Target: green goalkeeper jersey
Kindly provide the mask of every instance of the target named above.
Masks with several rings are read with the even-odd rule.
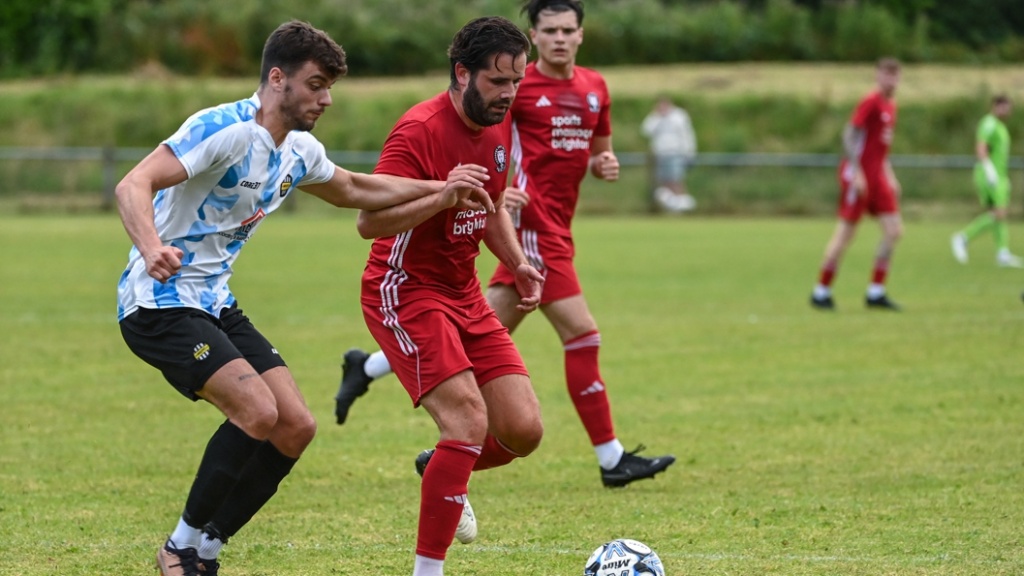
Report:
[[[986,143],[989,153],[989,157],[999,176],[1005,179],[1008,175],[1008,169],[1010,138],[1007,126],[993,114],[987,114],[980,122],[977,131],[977,141]]]

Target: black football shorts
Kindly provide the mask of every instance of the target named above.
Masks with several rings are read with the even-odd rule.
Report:
[[[274,347],[252,324],[236,304],[222,310],[219,319],[201,310],[185,307],[157,309],[140,308],[121,320],[120,325],[123,338],[132,352],[149,364],[161,371],[164,376],[180,393],[194,401],[200,399],[196,394],[216,371],[232,360],[245,359],[259,375],[272,368],[287,365]]]

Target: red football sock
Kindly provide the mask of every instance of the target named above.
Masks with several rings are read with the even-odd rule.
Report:
[[[836,260],[827,260],[822,266],[819,276],[819,282],[822,286],[829,287],[835,278],[836,272]]]
[[[416,554],[438,560],[444,560],[447,551],[453,540],[467,494],[467,486],[474,465],[480,455],[481,447],[454,441],[439,441],[423,476],[421,486],[421,500],[417,539]]]
[[[485,439],[481,453],[473,469],[475,471],[487,469],[502,466],[521,456],[513,452],[492,435],[488,434]]]
[[[593,445],[598,445],[615,439],[610,407],[605,387],[599,372],[598,355],[600,344],[600,335],[598,331],[592,331],[564,343],[565,357],[565,365],[567,388],[572,401]]]
[[[875,261],[872,277],[872,282],[876,284],[884,284],[885,282],[889,266],[889,258],[877,258]]]

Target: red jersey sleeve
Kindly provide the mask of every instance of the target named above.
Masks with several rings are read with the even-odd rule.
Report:
[[[398,176],[415,179],[435,179],[431,169],[432,145],[433,141],[426,126],[420,121],[403,120],[399,122],[392,131],[385,143],[375,169],[374,173]]]
[[[860,129],[866,129],[871,117],[876,113],[877,107],[877,99],[873,94],[864,98],[855,109],[850,121],[851,125]]]
[[[606,84],[601,77],[600,88],[600,92],[602,96],[601,109],[596,127],[595,126],[594,136],[599,137],[611,136],[612,131],[610,111],[611,107],[611,99]]]

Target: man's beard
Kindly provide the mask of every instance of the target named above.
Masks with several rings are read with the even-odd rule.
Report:
[[[504,120],[507,110],[500,112],[490,111],[487,102],[485,102],[482,95],[476,87],[476,79],[473,75],[463,95],[462,103],[464,111],[467,117],[476,124],[480,126],[490,126],[498,124]],[[490,104],[503,103],[507,101],[495,101]]]
[[[294,101],[294,93],[290,85],[286,85],[284,92],[284,99],[281,107],[283,116],[289,126],[290,130],[305,131],[311,131],[315,126],[316,120],[307,120],[301,113],[298,106]]]

